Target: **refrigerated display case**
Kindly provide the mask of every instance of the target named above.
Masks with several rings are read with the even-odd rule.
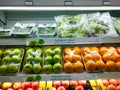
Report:
[[[72,6],[64,7],[45,7],[35,6],[31,7],[27,6],[1,6],[0,9],[0,17],[1,27],[6,28],[11,28],[12,31],[13,27],[18,21],[24,23],[29,23],[42,24],[56,23],[54,17],[60,15],[73,15],[86,13],[101,12],[110,12],[111,16],[115,17],[119,17],[120,11],[120,7],[104,6],[101,7],[97,6],[91,6],[81,7],[77,6],[70,7]],[[25,49],[29,42],[29,41],[33,40],[37,40],[41,39],[45,41],[44,42],[43,46],[52,45],[58,45],[63,47],[68,46],[75,46],[77,45],[81,47],[86,46],[93,46],[108,45],[119,46],[120,44],[120,38],[119,36],[115,37],[88,37],[70,38],[59,38],[57,35],[52,37],[44,37],[36,36],[34,32],[32,36],[23,37],[21,36],[14,36],[14,35],[6,37],[1,37],[0,40],[0,46],[1,48],[5,47],[21,47]],[[118,78],[120,77],[120,73],[118,72],[104,72],[96,73],[98,72],[90,73],[89,73],[85,71],[81,73],[67,73],[53,74],[55,73],[49,74],[39,74],[41,76],[41,80],[76,80],[81,79],[85,80],[89,79],[108,78]],[[26,74],[20,72],[16,75],[5,75],[7,76],[1,75],[0,77],[0,81],[25,81],[25,79],[29,76],[33,76],[38,74]]]

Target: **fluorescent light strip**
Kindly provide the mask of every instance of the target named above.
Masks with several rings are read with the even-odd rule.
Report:
[[[61,7],[63,6],[59,7],[38,7],[30,6],[32,7],[27,6],[29,7],[25,6],[27,7],[23,6],[5,6],[7,7],[3,6],[0,6],[0,10],[23,10],[21,11],[25,10],[29,10],[30,11],[35,10],[35,11],[39,10],[43,11],[50,10],[54,11],[52,10],[56,11],[57,10],[120,10],[120,7],[106,6],[93,6],[91,7],[92,6],[81,7],[83,6],[79,7],[81,6],[75,7],[72,6],[70,7],[65,6]]]

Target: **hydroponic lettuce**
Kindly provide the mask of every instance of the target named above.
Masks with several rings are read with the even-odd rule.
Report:
[[[75,37],[88,36],[90,31],[88,26],[87,17],[85,14],[78,14],[80,15],[67,16],[63,15],[55,17],[55,19],[57,23],[57,33],[59,37]]]
[[[114,18],[114,25],[115,29],[120,36],[120,19],[116,18]]]
[[[115,30],[113,24],[112,19],[109,12],[102,13],[96,12],[98,13],[94,13],[88,14],[88,21],[91,33],[91,36],[95,36],[106,37],[114,37],[118,36],[118,35]]]
[[[90,18],[88,21],[90,27],[91,33],[91,34],[96,36],[96,35],[100,34],[98,35],[102,34],[106,34],[109,30],[109,28],[107,24],[102,21],[98,20],[94,18]]]

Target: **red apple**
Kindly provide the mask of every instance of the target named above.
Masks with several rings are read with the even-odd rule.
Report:
[[[53,87],[57,88],[56,89],[61,86],[61,82],[59,81],[53,81]]]
[[[117,80],[115,79],[109,79],[109,84],[111,84],[115,86],[117,86]]]
[[[69,85],[69,81],[63,80],[62,82],[61,80],[61,85],[65,87],[66,89]]]
[[[110,82],[106,79],[103,79],[102,81],[104,86],[108,87],[109,83]]]
[[[113,85],[109,85],[107,88],[107,90],[116,90],[116,87]]]
[[[12,82],[4,82],[2,85],[2,89],[5,90],[9,88],[12,88]]]
[[[70,84],[73,88],[76,88],[78,86],[78,82],[76,80],[72,80],[71,79]]]
[[[28,90],[33,90],[35,89],[29,88],[25,89]]]
[[[38,90],[39,86],[39,83],[37,82],[32,82],[31,86],[33,90]]]
[[[119,84],[116,88],[116,90],[120,90],[120,86]]]
[[[66,90],[65,87],[61,86],[56,89],[58,90]]]
[[[120,79],[117,79],[117,82],[120,86]]]
[[[78,80],[78,85],[80,85],[84,87],[86,86],[86,80]]]
[[[22,87],[22,82],[15,82],[13,85],[13,89],[16,90],[23,88]]]
[[[23,82],[22,85],[22,89],[24,90],[28,90],[26,89],[31,88],[31,82]]]
[[[84,90],[83,86],[80,85],[76,87],[75,90]]]

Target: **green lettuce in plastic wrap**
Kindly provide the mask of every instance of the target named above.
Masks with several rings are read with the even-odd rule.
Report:
[[[92,36],[107,37],[117,37],[118,35],[115,30],[114,28],[112,19],[109,12],[105,12],[101,13],[99,12],[95,12],[97,13],[92,13],[88,14],[88,22],[90,27],[91,35]]]
[[[92,18],[91,17],[88,21],[88,23],[89,23],[92,35],[105,34],[108,32],[108,25],[106,24],[102,21]]]
[[[63,15],[55,17],[55,19],[57,23],[57,32],[58,36],[63,38],[64,37],[75,37],[88,36],[89,34],[89,29],[87,20],[87,16],[84,14],[81,14],[77,15],[69,16]]]
[[[115,29],[120,36],[120,19],[118,18],[114,18],[113,24],[114,24]]]

